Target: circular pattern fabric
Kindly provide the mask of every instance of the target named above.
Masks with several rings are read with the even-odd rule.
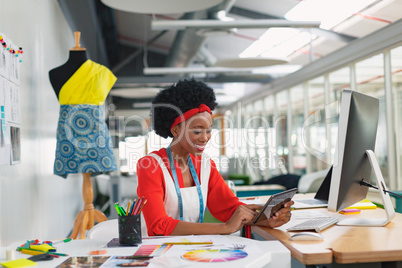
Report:
[[[54,166],[54,174],[66,178],[69,173],[91,173],[95,175],[112,171],[117,170],[116,161],[113,152],[113,147],[109,131],[106,124],[103,119],[104,118],[102,107],[95,105],[60,105],[60,113],[57,131],[57,139],[56,152]]]

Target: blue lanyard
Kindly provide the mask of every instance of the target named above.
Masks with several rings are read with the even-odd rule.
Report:
[[[167,154],[173,177],[176,191],[178,197],[180,216],[180,220],[183,220],[183,203],[180,189],[179,185],[176,171],[170,146],[166,148]],[[199,180],[190,156],[188,158],[188,162],[193,179],[195,182],[199,198],[200,206],[200,221],[202,224],[203,220],[204,206],[203,202],[203,198]]]

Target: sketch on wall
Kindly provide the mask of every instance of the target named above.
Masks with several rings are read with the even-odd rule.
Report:
[[[20,75],[19,71],[20,59],[16,47],[5,35],[0,32],[0,39],[1,43],[0,50],[0,165],[18,164],[21,160],[21,136],[20,97]]]

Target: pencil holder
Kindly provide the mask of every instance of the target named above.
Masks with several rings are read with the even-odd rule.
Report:
[[[118,216],[119,239],[119,243],[123,245],[134,245],[138,244],[142,242],[141,229],[141,219],[140,215],[131,215],[129,216]]]

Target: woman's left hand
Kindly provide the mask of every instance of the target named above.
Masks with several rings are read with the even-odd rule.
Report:
[[[278,227],[290,221],[291,215],[291,207],[294,203],[292,200],[286,203],[285,203],[284,207],[278,211],[272,216],[268,219],[257,224],[260,225],[265,226],[273,228]]]
[[[285,203],[283,208],[278,211],[272,216],[268,219],[265,218],[264,220],[260,220],[255,224],[257,225],[264,226],[272,228],[278,227],[290,221],[291,215],[291,207],[294,203],[292,200],[286,203]],[[255,210],[257,205],[245,205],[248,207],[253,210]],[[247,222],[246,224],[252,224],[252,220],[251,222]],[[259,209],[261,208],[256,208]]]

